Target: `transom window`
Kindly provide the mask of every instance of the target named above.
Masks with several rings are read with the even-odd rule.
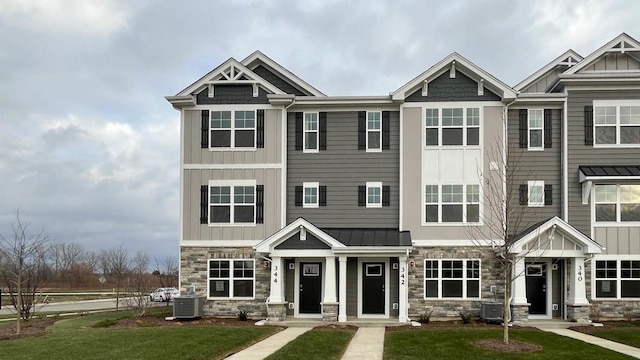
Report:
[[[381,112],[367,112],[367,151],[382,151],[382,121]]]
[[[224,147],[235,148],[240,148],[255,147],[255,126],[256,112],[252,110],[250,111],[237,111],[211,111],[210,117],[211,135],[211,148],[220,148]]]
[[[425,260],[425,298],[480,298],[480,260]]]
[[[304,113],[304,151],[313,152],[318,152],[318,113]]]
[[[541,109],[528,109],[528,131],[529,141],[528,143],[529,149],[544,149],[544,133],[543,110]]]
[[[310,208],[314,208],[318,207],[318,203],[319,183],[317,182],[303,182],[303,207]]]
[[[640,102],[636,101],[594,101],[594,129],[595,145],[632,145],[636,146],[640,145]]]
[[[425,222],[430,223],[478,223],[480,216],[480,189],[478,184],[455,185],[444,184],[440,185],[426,185],[425,190]]]
[[[208,294],[210,298],[254,298],[254,260],[235,259],[229,260],[209,260],[208,283]]]
[[[367,194],[366,207],[382,207],[382,182],[367,182],[366,185]]]
[[[619,184],[603,184],[599,185],[595,185],[595,222],[640,222],[640,185],[636,184],[627,184],[623,185]]]
[[[210,209],[209,216],[209,224],[251,224],[255,223],[255,185],[246,186],[242,185],[217,185],[210,182],[209,193],[209,205]]]
[[[596,298],[640,298],[640,260],[599,260],[595,262],[595,278],[596,288],[595,292]]]
[[[480,145],[480,108],[431,108],[426,110],[426,123],[425,146],[449,146]]]

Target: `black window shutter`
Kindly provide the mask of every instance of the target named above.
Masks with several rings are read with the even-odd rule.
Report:
[[[594,138],[593,129],[593,105],[588,105],[584,107],[584,119],[585,141],[585,145],[589,145],[589,146],[593,145]]]
[[[303,150],[303,113],[301,112],[296,112],[295,115],[295,150]]]
[[[327,203],[327,197],[326,199],[327,193],[327,187],[325,186],[319,186],[319,206],[324,207],[326,207]]]
[[[200,213],[200,223],[203,224],[207,224],[208,222],[208,190],[208,186],[206,185],[201,185],[200,196],[201,194]]]
[[[383,111],[382,114],[382,149],[385,150],[389,150],[390,148],[390,112],[388,111]]]
[[[551,117],[552,113],[551,109],[544,109],[544,148],[552,148],[552,122]]]
[[[364,111],[359,111],[358,114],[358,149],[361,150],[366,150],[366,112]]]
[[[382,190],[382,206],[390,206],[390,186],[386,185],[383,185]]]
[[[264,113],[264,109],[258,109],[257,111],[256,132],[257,148],[264,148],[264,118],[265,114]]]
[[[201,115],[201,148],[208,148],[209,146],[209,110],[202,110]]]
[[[519,201],[520,205],[527,205],[528,203],[528,185],[526,184],[521,184],[519,188]]]
[[[302,206],[303,204],[303,187],[301,186],[296,186],[295,189],[295,206]]]
[[[256,223],[259,224],[263,224],[264,222],[264,185],[257,185],[256,188]]]
[[[358,186],[358,206],[362,207],[365,206],[366,206],[366,186],[361,186]]]
[[[327,133],[327,113],[325,112],[320,112],[319,115],[319,150],[326,150]]]
[[[528,148],[528,109],[520,109],[519,112],[519,148]]]
[[[552,190],[552,185],[550,184],[545,184],[544,189],[544,204],[547,205],[552,205],[552,199],[553,195]]]

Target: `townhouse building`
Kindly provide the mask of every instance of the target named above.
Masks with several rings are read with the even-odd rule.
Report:
[[[168,100],[180,113],[181,135],[180,218],[180,289],[206,297],[205,314],[234,317],[239,308],[254,316],[276,321],[294,318],[311,318],[341,322],[357,319],[396,319],[401,323],[428,311],[435,317],[457,317],[460,311],[478,312],[482,303],[500,298],[506,283],[493,247],[505,239],[491,229],[504,224],[519,256],[511,278],[514,321],[540,318],[587,319],[595,308],[604,316],[619,317],[639,307],[640,303],[640,43],[623,33],[586,57],[569,50],[512,88],[456,52],[451,54],[386,96],[327,96],[259,51],[240,61],[231,58]]]

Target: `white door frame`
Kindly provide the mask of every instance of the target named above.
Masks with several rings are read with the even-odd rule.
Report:
[[[315,258],[295,258],[295,274],[294,279],[295,277],[294,286],[295,284],[294,293],[294,317],[301,318],[322,319],[322,304],[320,307],[320,314],[303,314],[299,313],[300,295],[299,297],[300,281],[300,263],[314,262],[322,264],[321,279],[321,295],[320,302],[324,297],[324,291],[325,277],[326,265],[324,257],[319,257]]]
[[[389,286],[390,280],[389,258],[358,258],[358,273],[357,277],[358,281],[357,298],[357,304],[358,318],[387,319],[389,318],[389,294],[390,290]],[[362,302],[363,298],[362,293],[363,275],[362,268],[363,263],[371,263],[369,262],[384,263],[385,265],[384,277],[385,287],[384,314],[362,314]]]
[[[525,280],[526,278],[526,268],[527,262],[529,263],[533,262],[538,263],[545,263],[545,269],[546,285],[545,283],[546,291],[546,309],[545,314],[529,314],[529,319],[552,319],[552,272],[551,274],[552,258],[543,258],[539,259],[525,259]]]

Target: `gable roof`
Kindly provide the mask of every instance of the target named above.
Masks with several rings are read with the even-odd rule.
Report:
[[[314,237],[328,245],[329,248],[336,248],[345,247],[345,245],[341,243],[302,217],[300,217],[256,245],[254,247],[255,251],[261,253],[269,253],[273,251],[276,246],[288,239],[296,233],[301,231],[302,229],[314,235]]]
[[[244,65],[233,58],[229,58],[229,59],[178,93],[175,97],[191,95],[196,92],[198,92],[212,82],[217,81],[223,81],[230,84],[237,83],[257,84],[272,93],[281,95],[285,93],[249,69]]]
[[[566,65],[571,67],[583,60],[583,57],[571,49],[569,49],[564,53],[559,56],[525,79],[513,87],[515,90],[520,91],[524,90],[530,85],[531,85],[537,80],[544,76],[552,70],[559,66]]]
[[[438,76],[455,61],[456,70],[462,72],[467,76],[476,81],[483,80],[485,86],[500,96],[504,99],[514,99],[517,93],[510,87],[459,54],[454,52],[449,55],[395,91],[391,93],[392,100],[403,100],[422,85],[425,81],[428,82]]]
[[[598,254],[602,252],[603,247],[588,236],[581,232],[571,225],[555,215],[554,217],[544,220],[529,227],[516,236],[516,241],[509,251],[512,253],[518,253],[523,250],[523,246],[536,238],[549,229],[558,229],[575,243],[581,246],[585,254]]]
[[[639,42],[625,33],[622,33],[616,37],[589,55],[583,59],[580,63],[564,72],[563,75],[569,75],[578,73],[581,70],[598,60],[609,52],[619,52],[623,53],[628,52],[640,52],[640,42]]]
[[[326,95],[288,70],[258,50],[257,50],[240,62],[249,68],[254,69],[260,64],[263,64],[275,71],[280,75],[284,77],[287,81],[311,94],[313,96],[317,96],[322,97]]]

